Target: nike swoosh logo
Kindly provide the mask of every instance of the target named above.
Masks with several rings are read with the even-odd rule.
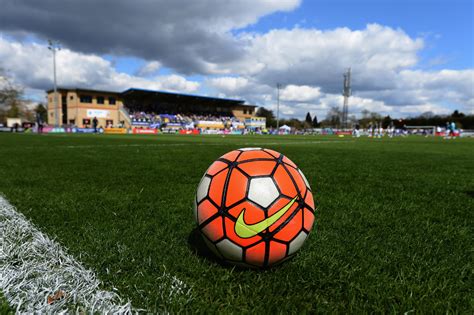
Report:
[[[271,216],[257,223],[249,225],[245,223],[244,219],[244,215],[245,209],[243,209],[238,218],[235,224],[235,231],[238,236],[242,238],[249,238],[254,236],[260,233],[269,227],[281,218],[291,207],[296,201],[298,197],[296,196],[290,201],[282,208],[276,212]]]

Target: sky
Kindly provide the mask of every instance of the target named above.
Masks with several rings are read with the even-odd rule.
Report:
[[[474,115],[474,9],[472,0],[282,0],[278,1],[262,0],[168,0],[100,0],[0,0],[0,67],[5,75],[24,88],[26,98],[44,103],[46,90],[53,87],[53,57],[47,46],[47,39],[58,40],[62,48],[57,54],[58,86],[122,91],[131,87],[246,100],[247,104],[262,106],[276,111],[278,82],[282,85],[280,92],[280,111],[283,118],[303,118],[309,112],[322,120],[332,106],[342,107],[343,74],[349,66],[352,71],[352,95],[349,101],[349,114],[360,117],[362,111],[367,110],[394,117],[408,117],[424,113],[447,114],[457,110]]]

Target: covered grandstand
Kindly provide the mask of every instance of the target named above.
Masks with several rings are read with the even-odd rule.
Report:
[[[63,126],[67,125],[82,128],[90,127],[91,123],[94,118],[98,120],[98,125],[106,127],[145,128],[155,128],[172,127],[176,129],[191,128],[214,129],[240,129],[245,128],[245,122],[254,117],[256,105],[246,105],[244,100],[240,100],[158,91],[131,88],[122,92],[118,92],[72,88],[58,88],[58,106],[55,109],[54,96],[54,91],[48,90],[48,124],[54,124],[56,114],[58,114]]]
[[[131,88],[121,93],[122,99],[125,106],[130,112],[149,112],[169,114],[202,115],[231,116],[244,119],[252,117],[255,112],[255,106],[251,105],[245,105],[243,100],[228,99],[168,92]]]

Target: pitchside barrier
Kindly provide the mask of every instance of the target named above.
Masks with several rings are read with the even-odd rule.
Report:
[[[144,128],[133,128],[132,133],[135,134],[156,134],[158,133],[158,129]]]
[[[196,135],[200,134],[200,133],[199,129],[192,129],[188,130],[181,130],[180,129],[179,134],[186,135],[188,135],[193,134],[191,135]]]
[[[129,131],[125,128],[105,128],[104,131],[107,134],[127,134],[128,132]]]

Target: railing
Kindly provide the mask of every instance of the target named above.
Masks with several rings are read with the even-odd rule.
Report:
[[[131,128],[132,124],[128,110],[125,108],[126,107],[122,105],[119,107],[119,111],[122,116],[123,119],[120,120],[123,120],[125,123],[125,127],[127,128]]]

